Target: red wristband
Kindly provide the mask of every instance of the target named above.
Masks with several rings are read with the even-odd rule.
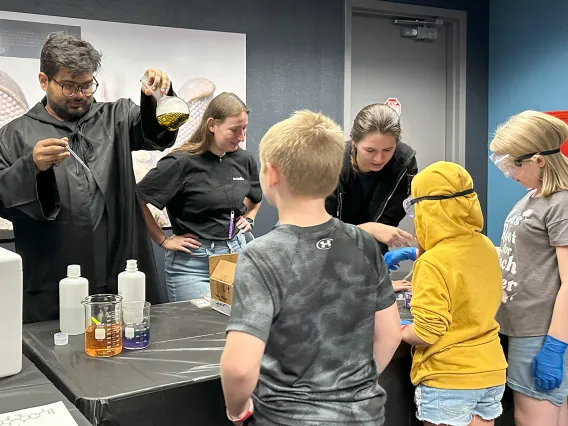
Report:
[[[252,416],[254,412],[254,406],[251,398],[249,407],[247,410],[240,418],[236,419],[233,418],[229,416],[228,412],[227,411],[227,416],[230,421],[236,423],[241,423],[243,422]]]

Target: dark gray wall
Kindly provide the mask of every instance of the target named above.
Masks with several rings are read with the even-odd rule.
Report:
[[[0,243],[0,247],[1,247],[8,250],[16,252],[15,251],[15,246],[13,242],[2,242]]]

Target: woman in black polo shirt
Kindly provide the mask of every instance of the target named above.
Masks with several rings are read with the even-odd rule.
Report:
[[[245,244],[245,233],[251,231],[262,197],[256,160],[252,154],[239,148],[239,143],[244,140],[248,121],[248,110],[245,104],[233,93],[221,93],[212,100],[205,110],[199,127],[187,142],[160,160],[155,168],[149,171],[137,187],[143,206],[146,221],[151,238],[159,245],[166,249],[165,268],[167,290],[170,302],[193,299],[209,295],[209,255],[239,252]],[[147,203],[159,209],[166,207],[174,235],[168,238],[150,213]]]

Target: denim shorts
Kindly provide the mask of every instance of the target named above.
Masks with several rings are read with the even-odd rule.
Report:
[[[563,379],[560,387],[551,391],[543,391],[536,388],[535,380],[532,374],[532,364],[533,360],[542,347],[546,336],[538,336],[536,337],[508,337],[508,361],[507,384],[512,390],[533,398],[539,400],[546,400],[559,407],[565,402],[568,395],[568,351],[564,356],[564,364]]]
[[[169,302],[185,301],[210,296],[209,271],[209,256],[214,255],[234,253],[239,253],[246,244],[246,239],[244,233],[239,233],[232,240],[226,241],[215,241],[200,239],[201,247],[192,250],[192,254],[176,251],[167,251],[165,255],[165,278]]]
[[[483,389],[466,390],[441,389],[420,385],[416,388],[415,395],[415,401],[417,408],[416,416],[418,420],[428,422],[437,425],[443,424],[450,426],[466,426],[470,424],[475,414],[485,420],[493,420],[499,417],[502,413],[502,407],[501,402],[505,389],[505,385],[496,386]]]

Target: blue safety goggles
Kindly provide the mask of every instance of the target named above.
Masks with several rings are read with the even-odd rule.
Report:
[[[405,211],[408,216],[414,219],[415,217],[414,205],[422,201],[431,200],[446,200],[468,195],[473,193],[476,191],[472,188],[467,190],[452,194],[446,195],[433,195],[414,198],[412,196],[403,201],[403,206]]]

